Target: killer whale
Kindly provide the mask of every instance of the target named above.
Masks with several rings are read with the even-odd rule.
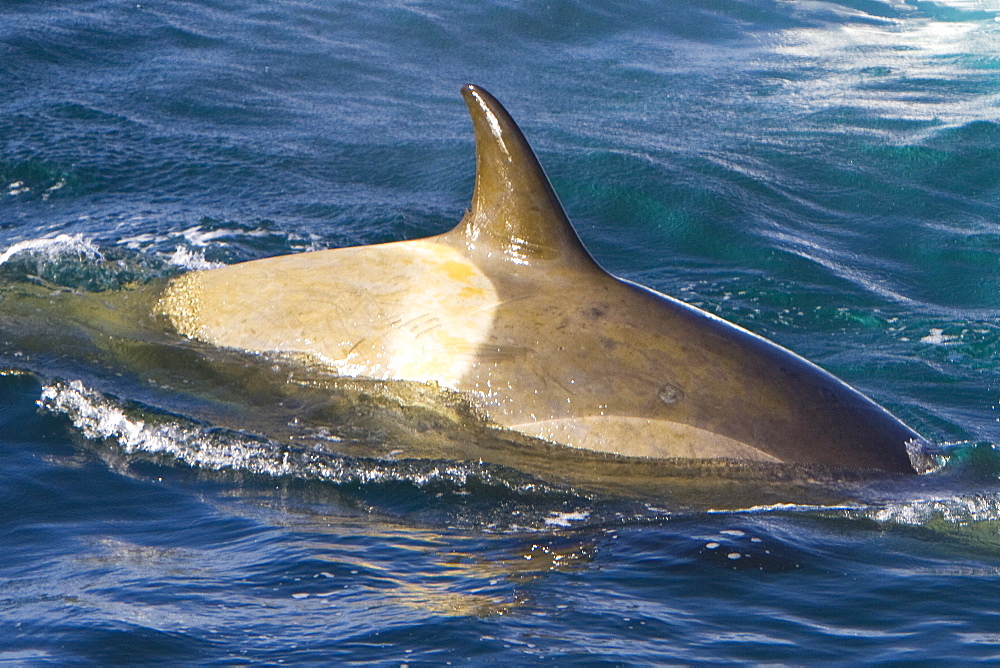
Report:
[[[469,85],[461,89],[472,117],[476,146],[476,180],[470,209],[452,231],[429,238],[276,257],[186,274],[171,280],[156,305],[180,335],[219,346],[253,352],[292,354],[347,375],[431,383],[465,394],[492,423],[532,436],[574,447],[635,457],[746,460],[915,473],[908,451],[923,442],[919,435],[871,400],[805,359],[746,330],[668,296],[615,277],[603,270],[583,246],[527,141],[504,107],[481,87]]]

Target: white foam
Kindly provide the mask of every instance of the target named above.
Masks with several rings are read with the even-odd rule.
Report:
[[[206,247],[213,241],[219,238],[232,235],[234,230],[223,228],[212,230],[205,230],[199,225],[180,231],[180,235],[192,245],[198,247]],[[242,232],[247,236],[252,236],[251,232]]]
[[[958,339],[958,336],[944,334],[944,330],[939,328],[931,328],[929,334],[920,339],[920,343],[925,343],[939,345],[945,345]]]
[[[857,505],[829,505],[807,504],[781,503],[755,505],[740,509],[713,509],[705,510],[706,514],[755,514],[777,512],[803,512],[826,511],[838,511],[857,510],[863,506]]]
[[[8,185],[8,195],[16,195],[31,191],[30,188],[21,181],[17,181],[12,183]]]
[[[87,438],[113,440],[127,453],[165,454],[193,466],[214,470],[230,469],[273,476],[291,476],[339,483],[364,484],[405,481],[421,487],[443,482],[458,487],[464,487],[471,476],[487,484],[536,493],[547,488],[544,484],[531,481],[513,483],[495,476],[485,467],[455,462],[426,461],[401,463],[377,460],[355,460],[331,454],[290,450],[270,441],[234,432],[225,432],[163,416],[148,420],[129,413],[120,402],[86,386],[78,380],[67,382],[57,382],[44,386],[38,404],[43,408],[66,415]],[[567,513],[566,521],[587,518],[585,514]]]
[[[151,424],[144,420],[127,415],[123,409],[99,393],[84,386],[81,381],[75,380],[68,383],[57,383],[43,387],[39,405],[53,411],[67,414],[75,425],[90,439],[115,439],[126,453],[143,452],[169,454],[189,463],[211,469],[238,468],[278,475],[289,472],[286,460],[284,468],[261,445],[252,441],[225,443],[209,438],[199,429],[184,426],[176,422],[168,421],[161,424]]]
[[[551,526],[570,527],[572,522],[585,520],[590,517],[590,513],[585,511],[580,511],[566,512],[562,513],[553,511],[545,521],[545,526]]]
[[[158,250],[157,255],[164,258],[168,263],[192,270],[220,268],[223,264],[204,260],[204,249],[211,247],[224,247],[240,239],[261,238],[283,235],[289,248],[300,251],[319,250],[326,247],[314,239],[310,240],[293,233],[280,233],[265,228],[247,229],[228,227],[213,229],[204,229],[200,224],[185,229],[160,233],[144,233],[123,237],[117,241],[118,245],[137,251],[147,253],[168,244],[184,241],[182,245],[177,245],[173,255]]]
[[[934,519],[938,518],[952,524],[962,525],[973,522],[996,521],[1000,520],[1000,497],[995,493],[979,493],[966,496],[960,496],[893,503],[877,508],[869,509],[863,514],[871,519],[882,522],[910,525],[923,525]]]
[[[166,261],[170,264],[189,270],[197,271],[218,268],[225,266],[223,263],[208,261],[201,251],[191,251],[179,245],[173,254],[166,257]]]
[[[923,475],[935,472],[944,466],[946,459],[938,448],[921,438],[916,438],[910,440],[905,443],[905,447],[912,466],[919,474]]]
[[[144,247],[169,240],[171,237],[168,235],[159,235],[150,233],[141,234],[125,237],[118,240],[117,244],[135,250],[140,250]]]
[[[172,237],[180,236],[193,246],[200,247],[207,247],[217,240],[222,238],[235,236],[248,238],[259,237],[267,237],[276,233],[272,230],[261,228],[247,229],[223,227],[212,230],[205,230],[200,224],[170,235]],[[300,238],[296,235],[288,235],[289,240]]]
[[[29,253],[43,255],[51,259],[66,255],[76,255],[83,258],[95,260],[103,260],[103,256],[95,244],[81,234],[70,235],[66,234],[61,234],[54,237],[21,241],[11,246],[0,255],[0,266],[18,255]]]

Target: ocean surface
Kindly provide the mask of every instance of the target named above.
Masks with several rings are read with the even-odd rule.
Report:
[[[995,0],[402,0],[372,3],[329,0],[3,0],[0,20],[0,662],[14,664],[381,663],[385,664],[958,663],[1000,660],[1000,257],[1000,4]],[[669,467],[511,441],[425,388],[332,377],[178,339],[151,320],[145,296],[181,272],[278,254],[416,238],[448,230],[468,208],[475,170],[471,125],[458,88],[477,82],[498,97],[522,125],[587,247],[607,270],[708,310],[806,356],[878,401],[939,447],[933,471],[914,479],[809,474],[768,481],[738,467]]]

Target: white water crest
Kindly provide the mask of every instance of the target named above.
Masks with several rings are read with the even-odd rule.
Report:
[[[37,405],[54,413],[63,414],[89,439],[113,441],[127,454],[165,455],[192,466],[210,470],[231,470],[276,477],[285,476],[344,484],[372,484],[392,482],[407,482],[419,487],[442,483],[461,489],[474,478],[482,484],[527,493],[556,491],[545,484],[522,480],[511,481],[497,475],[482,463],[412,460],[398,461],[350,458],[325,451],[318,447],[312,449],[287,447],[255,435],[206,426],[176,418],[158,415],[143,417],[122,402],[89,387],[79,380],[57,381],[43,386]]]
[[[936,519],[960,526],[981,522],[992,522],[1000,520],[1000,492],[981,492],[967,495],[907,501],[888,504],[882,507],[864,509],[860,515],[879,522],[908,525],[925,525]]]
[[[67,256],[76,256],[82,260],[103,261],[103,255],[93,241],[80,234],[71,235],[65,234],[60,234],[55,237],[25,240],[12,245],[0,255],[0,265],[7,263],[13,258],[27,254],[44,257],[45,259],[52,260]]]
[[[206,259],[202,251],[192,251],[179,245],[173,253],[167,256],[166,260],[169,264],[177,266],[187,270],[197,271],[206,270],[223,267],[225,263],[210,261]]]

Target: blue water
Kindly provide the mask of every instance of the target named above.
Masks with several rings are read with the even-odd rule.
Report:
[[[0,4],[0,336],[0,553],[0,661],[15,663],[368,663],[968,662],[1000,660],[1000,322],[1000,7],[995,0],[779,0],[392,2],[185,0],[7,2]],[[607,269],[707,309],[805,355],[876,399],[941,448],[940,469],[915,480],[754,482],[752,476],[616,464],[557,449],[532,454],[468,423],[458,406],[412,407],[415,390],[323,379],[284,383],[287,371],[172,340],[130,309],[130,296],[184,271],[271,255],[426,236],[452,227],[470,202],[474,165],[471,125],[457,89],[469,81],[490,89],[520,122],[587,246]],[[399,459],[401,445],[425,456]]]

